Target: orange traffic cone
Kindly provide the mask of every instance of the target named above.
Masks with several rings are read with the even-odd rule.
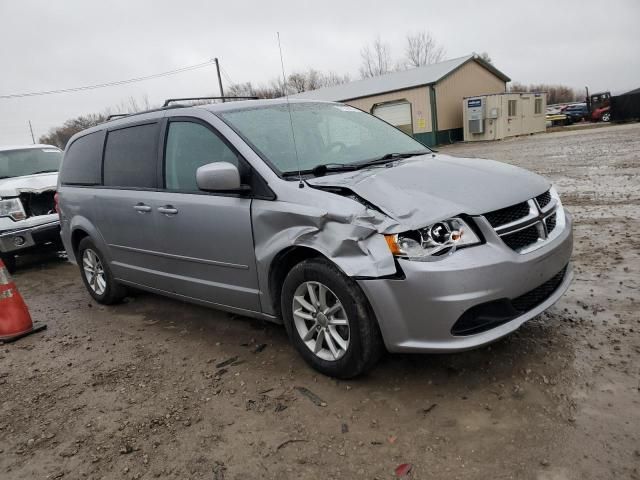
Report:
[[[2,260],[0,260],[0,342],[10,342],[46,328],[45,324],[34,326],[27,307],[10,276]]]

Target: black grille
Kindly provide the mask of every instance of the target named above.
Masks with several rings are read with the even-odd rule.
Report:
[[[563,281],[567,268],[566,266],[552,278],[538,287],[523,295],[512,300],[511,302],[514,308],[520,312],[525,312],[530,310],[541,304],[551,296]]]
[[[536,197],[536,199],[540,208],[543,208],[548,205],[551,201],[551,195],[549,191],[546,192]]]
[[[55,191],[45,191],[41,193],[23,193],[20,195],[20,199],[23,205],[27,217],[46,215],[55,213],[55,201],[54,199]]]
[[[491,225],[492,227],[496,228],[498,227],[520,219],[527,216],[530,210],[527,202],[523,202],[518,204],[484,214],[485,217]]]
[[[548,217],[545,221],[546,222],[547,232],[550,233],[555,229],[556,225],[556,213],[554,213]]]
[[[511,248],[516,251],[524,248],[537,242],[539,238],[539,234],[536,225],[534,225],[529,227],[511,234],[502,236],[502,240]]]

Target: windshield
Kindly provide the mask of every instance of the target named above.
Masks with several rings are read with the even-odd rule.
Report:
[[[255,149],[259,155],[281,173],[309,170],[322,165],[350,165],[376,159],[388,154],[426,153],[430,151],[423,145],[394,127],[373,116],[347,105],[320,103],[302,103],[292,102],[290,106],[299,162],[297,163],[288,109],[285,103],[222,112],[217,114],[226,122]]]
[[[55,148],[31,148],[31,149],[0,151],[0,179],[7,178],[18,177],[37,173],[54,172],[58,172],[61,161],[62,152]]]

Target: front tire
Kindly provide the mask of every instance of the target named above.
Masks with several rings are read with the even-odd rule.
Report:
[[[113,276],[108,264],[105,260],[103,255],[90,238],[86,237],[80,242],[77,253],[78,263],[82,279],[85,286],[90,295],[100,304],[109,305],[118,303],[125,297],[126,293],[125,287],[116,282]]]
[[[329,376],[346,379],[360,375],[374,366],[383,352],[384,348],[378,326],[368,302],[363,292],[353,280],[346,276],[332,263],[324,259],[312,259],[301,262],[291,269],[284,282],[281,299],[281,309],[286,330],[291,342],[309,365],[318,371]]]

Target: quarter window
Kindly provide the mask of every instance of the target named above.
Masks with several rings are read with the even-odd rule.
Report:
[[[510,117],[516,116],[517,112],[517,101],[515,100],[509,100],[508,103],[508,116],[512,116]]]
[[[104,186],[135,188],[157,188],[158,133],[159,129],[158,123],[153,123],[123,128],[108,132],[104,157]]]
[[[104,131],[99,131],[80,137],[68,146],[64,158],[62,169],[60,175],[61,183],[67,185],[99,185],[101,182],[101,162],[104,143]]]
[[[198,123],[182,121],[175,121],[170,123],[166,142],[165,163],[165,183],[168,190],[191,192],[199,191],[196,180],[196,172],[199,167],[213,162],[228,162],[240,168],[238,156],[229,148],[221,138],[205,126]]]

